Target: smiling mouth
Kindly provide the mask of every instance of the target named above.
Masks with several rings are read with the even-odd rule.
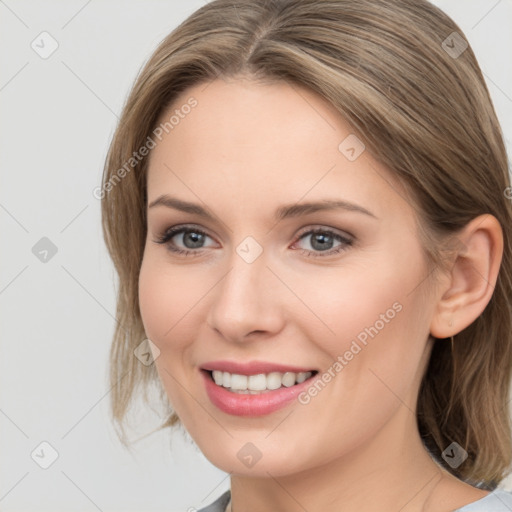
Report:
[[[305,381],[315,376],[319,371],[313,370],[306,372],[278,372],[262,373],[254,375],[244,375],[216,370],[201,370],[207,373],[210,379],[218,386],[234,393],[241,394],[259,394],[271,392],[279,389],[292,387]]]

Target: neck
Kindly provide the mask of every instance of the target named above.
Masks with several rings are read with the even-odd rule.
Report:
[[[232,512],[265,512],[269,510],[292,512],[323,512],[327,510],[342,510],[348,512],[387,510],[399,510],[403,512],[428,512],[426,505],[431,494],[442,479],[455,478],[436,464],[423,446],[416,425],[416,417],[406,405],[402,404],[394,415],[369,442],[335,458],[325,464],[289,475],[275,477],[268,471],[269,477],[254,477],[234,474],[231,479]]]

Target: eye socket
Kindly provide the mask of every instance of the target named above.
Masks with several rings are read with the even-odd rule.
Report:
[[[164,231],[154,242],[160,244],[165,244],[169,250],[173,253],[185,256],[197,256],[201,254],[200,250],[206,247],[202,245],[207,238],[212,239],[205,231],[193,226],[172,226]],[[302,233],[294,244],[295,246],[301,240],[311,236],[313,250],[303,249],[299,249],[302,254],[313,257],[322,257],[334,255],[348,249],[354,243],[354,239],[342,235],[331,229],[318,227]],[[173,240],[177,235],[181,235],[181,243],[185,245],[187,242],[191,245],[183,249],[177,246]],[[332,249],[332,243],[337,240],[339,243],[338,247]],[[327,250],[324,250],[326,246],[329,246]],[[316,250],[313,244],[317,245]]]
[[[200,249],[205,248],[199,245],[207,238],[211,238],[203,230],[190,226],[174,226],[165,230],[163,234],[157,237],[157,239],[153,241],[160,244],[166,244],[169,250],[174,253],[182,255],[199,255],[200,252],[192,249]],[[191,237],[192,248],[181,249],[171,240],[178,235],[182,235],[182,243],[186,240],[190,241],[190,237],[185,236],[193,233],[195,236]]]
[[[316,250],[300,249],[301,253],[307,255],[307,256],[318,257],[332,256],[348,249],[353,243],[353,239],[341,235],[333,230],[325,228],[316,228],[312,230],[308,230],[299,237],[299,241],[307,237],[311,237],[310,245],[315,249],[314,245],[321,249],[320,251]],[[337,247],[332,249],[332,243],[336,240],[341,244]],[[325,250],[324,250],[326,246],[330,246]]]

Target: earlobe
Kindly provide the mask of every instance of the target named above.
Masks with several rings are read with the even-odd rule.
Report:
[[[503,233],[498,220],[490,214],[484,214],[470,221],[458,235],[461,243],[461,248],[455,256],[453,265],[449,275],[443,287],[439,289],[437,302],[430,328],[431,335],[437,338],[447,338],[458,333],[470,325],[485,309],[493,294],[503,254]]]

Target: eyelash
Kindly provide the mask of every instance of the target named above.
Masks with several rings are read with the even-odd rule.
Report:
[[[307,235],[318,234],[316,233],[326,234],[343,243],[338,247],[325,252],[321,251],[312,251],[305,249],[299,249],[302,254],[312,257],[321,257],[332,256],[346,250],[353,245],[354,240],[345,237],[329,229],[323,228],[315,228],[304,232],[298,237],[297,242]],[[208,234],[202,230],[191,226],[176,226],[168,229],[153,242],[160,244],[167,244],[168,249],[172,252],[184,256],[195,256],[199,255],[200,249],[196,250],[187,249],[187,250],[178,248],[169,241],[178,234],[191,232],[200,234],[210,238]]]

